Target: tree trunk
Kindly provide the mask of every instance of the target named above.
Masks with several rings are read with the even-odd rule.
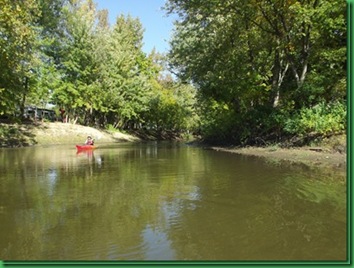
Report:
[[[24,115],[24,111],[26,99],[27,94],[28,90],[29,81],[27,80],[29,80],[27,76],[24,79],[24,89],[25,89],[23,94],[21,103],[20,108],[20,117],[22,118]]]
[[[290,64],[286,64],[285,67],[282,66],[283,62],[281,58],[280,49],[276,49],[275,53],[273,70],[272,83],[271,101],[273,108],[277,107],[279,105],[280,99],[280,89],[284,78]]]

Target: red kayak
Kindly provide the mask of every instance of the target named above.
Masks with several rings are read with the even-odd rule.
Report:
[[[77,150],[92,150],[97,148],[97,146],[91,145],[76,145]]]

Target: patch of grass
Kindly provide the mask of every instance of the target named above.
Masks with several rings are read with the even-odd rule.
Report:
[[[107,131],[111,133],[113,133],[118,132],[118,128],[117,130],[112,124],[108,124],[106,128]]]
[[[280,148],[278,144],[276,144],[269,146],[268,149],[271,153],[272,152],[276,151]]]

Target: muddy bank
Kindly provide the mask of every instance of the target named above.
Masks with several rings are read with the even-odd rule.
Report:
[[[266,148],[254,147],[247,147],[243,148],[231,147],[209,147],[210,149],[243,155],[263,158],[266,161],[276,164],[305,166],[309,168],[316,169],[328,172],[338,172],[342,174],[346,174],[346,167],[347,157],[346,153],[342,153],[337,151],[331,150],[325,148],[313,147],[289,148],[265,147]]]

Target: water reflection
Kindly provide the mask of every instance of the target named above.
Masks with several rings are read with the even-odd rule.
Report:
[[[85,157],[87,158],[89,163],[91,164],[93,163],[97,164],[98,167],[101,168],[103,163],[103,157],[98,153],[94,151],[96,150],[77,150],[76,154],[77,154],[78,157]]]
[[[42,147],[0,150],[0,221],[2,225],[0,232],[0,259],[7,260],[206,260],[343,260],[346,256],[346,189],[345,180],[307,170],[301,171],[269,165],[262,160],[196,148],[177,143],[148,143],[144,144],[104,144],[97,150],[77,153],[75,148],[68,146]]]

